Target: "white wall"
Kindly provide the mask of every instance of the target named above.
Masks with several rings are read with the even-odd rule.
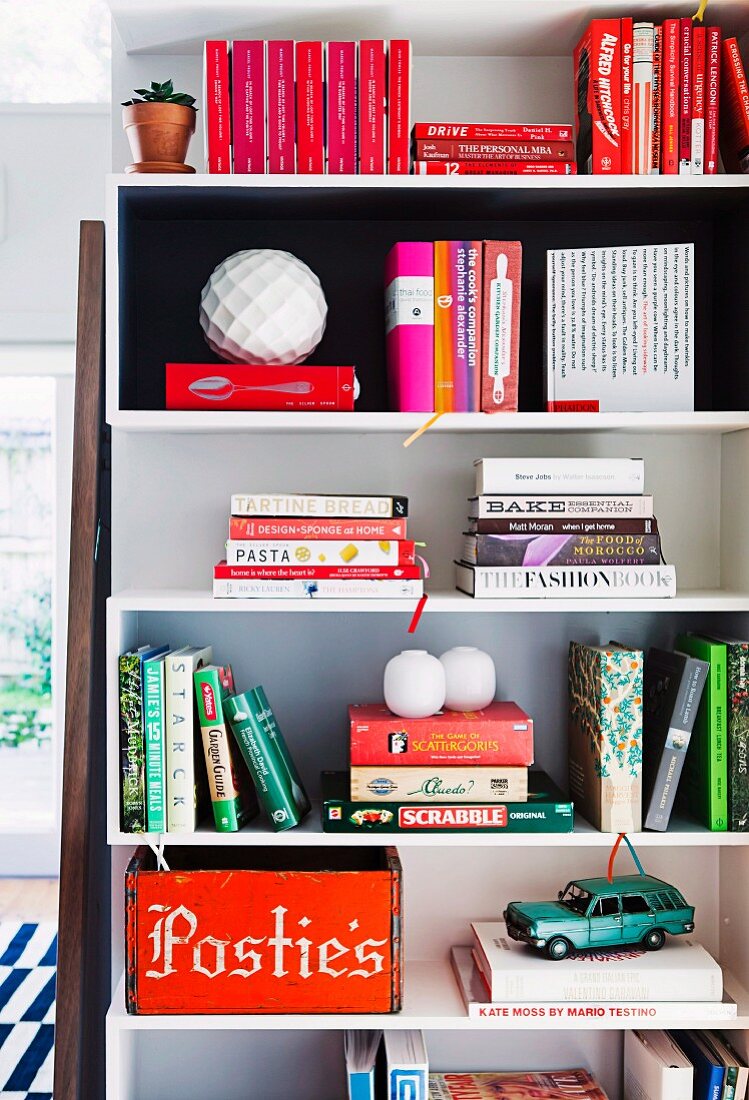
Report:
[[[110,164],[110,117],[108,105],[10,105],[0,105],[0,343],[73,341],[75,333],[79,222],[83,219],[102,219],[104,211],[104,176]]]

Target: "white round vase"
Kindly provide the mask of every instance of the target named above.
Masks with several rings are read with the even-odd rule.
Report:
[[[216,267],[201,292],[200,323],[210,348],[222,358],[235,362],[268,366],[297,364],[307,358],[319,344],[325,329],[327,314],[326,300],[318,277],[306,264],[289,252],[273,249],[251,249],[238,252],[228,257]]]
[[[459,646],[446,651],[439,659],[444,669],[446,686],[445,705],[448,709],[458,711],[475,711],[485,708],[494,700],[496,689],[496,671],[494,662],[489,654],[475,647]]]
[[[393,713],[403,718],[421,718],[433,715],[443,707],[445,700],[445,671],[440,661],[425,650],[406,650],[390,659],[385,668],[384,677],[384,696],[386,704]]]

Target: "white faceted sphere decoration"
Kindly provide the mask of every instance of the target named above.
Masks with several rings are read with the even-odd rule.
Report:
[[[459,646],[446,651],[439,659],[445,671],[446,685],[445,707],[455,711],[474,711],[483,709],[494,701],[496,689],[496,671],[494,662],[490,655],[475,647]]]
[[[201,293],[200,320],[208,344],[216,354],[227,360],[256,365],[293,365],[301,362],[311,354],[322,339],[327,317],[327,303],[318,277],[305,263],[289,252],[273,249],[252,249],[240,251],[228,257],[216,267]]]
[[[387,707],[398,716],[411,719],[431,716],[441,709],[445,701],[445,671],[439,660],[424,650],[406,650],[390,659],[385,668],[384,677],[384,696]]]

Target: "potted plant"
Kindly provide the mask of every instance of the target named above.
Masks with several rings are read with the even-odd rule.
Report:
[[[189,95],[174,91],[172,82],[171,78],[162,84],[152,82],[149,89],[135,89],[135,98],[123,103],[123,124],[135,162],[126,167],[126,172],[195,172],[193,168],[184,163],[191,137],[195,130],[196,118],[195,98]]]

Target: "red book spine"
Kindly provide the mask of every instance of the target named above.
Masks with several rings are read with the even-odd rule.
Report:
[[[416,158],[422,160],[463,161],[542,161],[557,160],[570,163],[574,158],[574,145],[570,142],[479,142],[419,139],[415,143]]]
[[[419,565],[387,566],[261,566],[229,565],[223,561],[214,566],[214,580],[289,579],[313,580],[318,579],[376,579],[417,580],[421,578],[421,571]]]
[[[680,21],[680,67],[679,110],[679,174],[691,174],[691,131],[692,109],[692,37],[693,27],[691,17],[682,17]]]
[[[661,123],[662,141],[661,170],[662,174],[679,174],[679,110],[680,52],[679,19],[666,19],[663,24],[663,51],[662,72],[663,78]]]
[[[277,518],[265,518],[230,516],[229,535],[230,540],[281,539],[345,539],[388,541],[405,539],[407,532],[407,519],[366,520]]]
[[[742,161],[744,171],[749,170],[747,159],[749,152],[749,88],[738,44],[736,38],[728,38],[723,43],[722,89],[721,136],[721,152],[726,172],[737,173],[742,171]]]
[[[356,42],[328,42],[327,48],[326,112],[327,126],[327,170],[329,174],[355,174],[357,169],[356,156]]]
[[[386,88],[386,65],[385,42],[381,40],[362,40],[359,44],[359,171],[363,174],[384,174],[386,162],[386,127],[385,110]]]
[[[633,18],[621,18],[621,82],[622,86],[621,101],[621,174],[633,174],[634,155],[633,94]]]
[[[472,124],[416,123],[412,129],[413,140],[436,139],[478,141],[540,141],[573,141],[573,132],[571,126],[561,125]]]
[[[297,173],[302,174],[323,174],[325,169],[324,115],[324,67],[323,42],[297,42],[295,50],[296,78],[297,158]]]
[[[517,161],[495,162],[452,162],[415,160],[414,165],[414,174],[431,175],[538,175],[548,174],[569,175],[577,174],[577,165],[573,162],[550,161],[528,162]]]
[[[231,142],[229,45],[227,41],[215,40],[207,40],[204,45],[204,127],[205,161],[206,171],[210,174],[231,174]]]
[[[705,98],[706,102],[705,119],[705,146],[704,169],[705,174],[717,174],[719,154],[719,117],[721,74],[721,57],[722,33],[719,27],[712,26],[707,28],[706,61],[706,81]]]
[[[663,26],[654,26],[652,104],[651,137],[651,172],[659,175],[661,168],[661,124],[663,80],[662,58],[663,42]]]
[[[576,108],[576,151],[578,171],[587,173],[612,175],[621,173],[621,113],[622,91],[621,68],[621,21],[617,19],[597,19],[592,21],[576,47],[573,58]]]
[[[309,366],[305,364],[286,366],[258,366],[230,363],[207,364],[166,363],[166,408],[170,410],[251,411],[354,411],[355,373],[353,366]]]
[[[233,168],[235,173],[242,174],[265,173],[266,167],[265,67],[265,47],[263,41],[235,41],[232,46],[232,124]]]
[[[410,164],[411,66],[412,54],[410,40],[392,40],[389,42],[387,68],[387,173],[392,174],[409,174]]]
[[[290,40],[270,40],[266,45],[268,172],[272,174],[291,174],[295,172],[295,102],[294,43]]]
[[[691,131],[691,174],[704,174],[705,122],[706,35],[708,31],[703,25],[694,26],[692,45],[692,108]]]

